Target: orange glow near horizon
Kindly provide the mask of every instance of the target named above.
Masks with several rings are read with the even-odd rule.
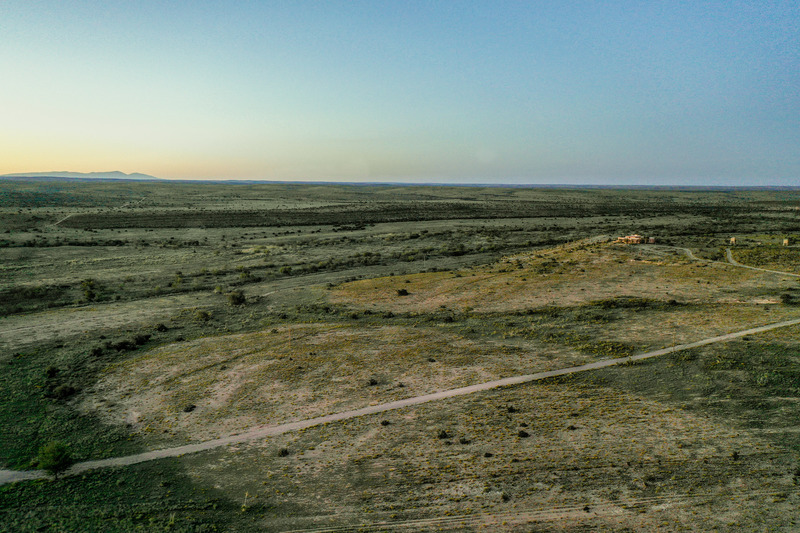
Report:
[[[151,2],[11,2],[0,2],[3,42],[0,52],[0,174],[49,171],[142,173],[173,179],[233,179],[678,185],[795,185],[800,182],[800,60],[797,34],[800,12],[792,2],[640,3],[634,8],[617,3],[477,2],[468,9],[453,9],[450,2],[393,3],[387,2]]]

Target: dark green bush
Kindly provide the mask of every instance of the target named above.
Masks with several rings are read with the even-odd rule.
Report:
[[[69,384],[61,384],[53,389],[53,396],[58,399],[65,400],[77,393],[77,389]]]
[[[115,343],[111,342],[106,343],[107,347],[111,349],[114,349],[119,352],[126,351],[131,351],[136,349],[136,345],[133,341],[129,340],[122,340]]]
[[[227,295],[228,300],[229,304],[234,305],[242,305],[246,303],[246,297],[242,291],[233,291]]]
[[[59,474],[67,470],[74,462],[68,447],[63,442],[57,441],[51,441],[40,448],[36,459],[36,463],[38,467],[47,471],[57,478]]]

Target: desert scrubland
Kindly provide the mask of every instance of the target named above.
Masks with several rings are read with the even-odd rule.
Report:
[[[794,190],[576,189],[7,180],[0,182],[0,363],[3,375],[0,415],[0,469],[35,471],[40,448],[54,441],[65,443],[77,463],[199,443],[252,430],[505,378],[633,355],[800,317],[800,192]],[[330,423],[175,457],[0,485],[0,530],[333,531],[796,531],[800,473],[800,326],[794,325],[618,366],[521,384]],[[634,233],[655,238],[655,244],[618,244],[615,238]]]

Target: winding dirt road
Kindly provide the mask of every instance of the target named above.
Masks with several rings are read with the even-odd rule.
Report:
[[[733,258],[731,248],[726,248],[726,258],[729,264],[739,267],[763,272],[772,273],[788,276],[796,277],[800,277],[800,274],[790,273],[786,272],[767,269],[745,265],[738,262]]]
[[[574,367],[511,377],[386,403],[278,425],[258,427],[246,432],[204,442],[169,448],[159,449],[134,455],[77,463],[66,474],[76,474],[90,470],[101,468],[124,466],[164,458],[181,456],[230,445],[282,434],[324,424],[403,408],[443,399],[466,395],[506,386],[512,386],[553,377],[600,369],[646,359],[693,348],[772,330],[800,324],[800,318],[789,320],[708,338],[698,341],[622,358],[608,359]],[[20,471],[0,470],[0,484],[48,477],[45,471]]]

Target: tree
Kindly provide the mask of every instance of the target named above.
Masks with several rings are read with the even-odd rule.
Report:
[[[84,296],[87,301],[91,301],[95,300],[96,296],[95,290],[95,284],[94,280],[90,279],[86,279],[81,282],[81,286],[84,292]]]
[[[57,480],[59,474],[67,470],[74,462],[69,449],[66,444],[60,441],[51,441],[40,448],[37,456],[38,466],[43,469],[51,473]]]

